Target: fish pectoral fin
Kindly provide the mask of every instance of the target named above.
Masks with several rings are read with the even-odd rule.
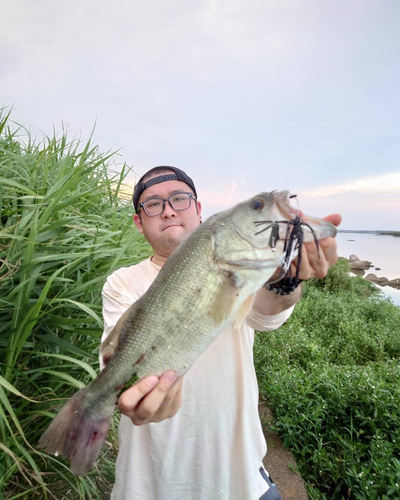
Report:
[[[228,319],[233,309],[239,292],[233,289],[229,289],[227,290],[222,290],[218,293],[215,301],[212,307],[211,311],[211,315],[213,319],[216,326],[221,324],[227,319]]]
[[[117,349],[122,328],[127,318],[130,314],[132,310],[133,306],[129,307],[123,314],[120,318],[108,337],[104,341],[101,346],[100,351],[104,364],[106,365],[114,355],[116,350]]]
[[[252,307],[254,299],[256,294],[252,294],[252,295],[248,297],[245,301],[240,307],[235,316],[233,322],[233,328],[235,329],[239,329],[242,324],[249,313]]]
[[[211,314],[215,325],[219,325],[229,318],[238,299],[241,288],[241,281],[238,276],[230,271],[225,271],[227,277],[227,281],[217,294],[215,301],[211,309]]]

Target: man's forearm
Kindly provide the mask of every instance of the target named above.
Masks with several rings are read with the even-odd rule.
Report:
[[[261,288],[257,293],[254,301],[253,306],[256,310],[262,314],[269,315],[274,315],[286,310],[295,304],[300,299],[302,291],[302,285],[301,285],[290,294],[288,295],[278,295],[271,291],[267,291],[265,288]]]

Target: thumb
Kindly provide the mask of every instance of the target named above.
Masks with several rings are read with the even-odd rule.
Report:
[[[322,219],[331,223],[336,226],[339,226],[342,220],[342,216],[339,214],[332,214],[327,216],[322,218]]]

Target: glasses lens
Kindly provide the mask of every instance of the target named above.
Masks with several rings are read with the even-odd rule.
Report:
[[[145,201],[142,205],[145,212],[148,216],[154,216],[158,215],[162,213],[163,207],[163,200],[158,198],[156,198]]]
[[[185,193],[179,193],[170,197],[170,201],[171,205],[174,210],[184,210],[190,207],[190,198],[189,194]]]

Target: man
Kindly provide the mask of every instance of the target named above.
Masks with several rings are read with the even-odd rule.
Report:
[[[229,325],[199,358],[185,376],[177,381],[176,373],[168,372],[160,377],[150,376],[134,385],[120,396],[118,406],[122,414],[119,431],[120,448],[116,469],[116,480],[112,496],[112,500],[250,500],[254,499],[275,500],[281,498],[261,463],[266,451],[266,446],[258,414],[258,390],[252,355],[254,329],[268,331],[276,329],[287,320],[300,296],[300,287],[284,297],[262,288],[257,294],[252,308],[244,324],[238,329]],[[153,248],[154,256],[135,266],[119,269],[108,278],[103,291],[104,341],[124,311],[146,291],[176,247],[201,223],[201,208],[193,181],[181,170],[174,167],[156,167],[146,173],[136,185],[133,198],[135,208],[134,223]],[[330,237],[320,241],[320,259],[314,244],[305,244],[303,250],[299,279],[319,278],[325,276],[329,267],[337,260],[335,240]],[[326,218],[335,224],[340,224],[340,216],[334,215]]]

